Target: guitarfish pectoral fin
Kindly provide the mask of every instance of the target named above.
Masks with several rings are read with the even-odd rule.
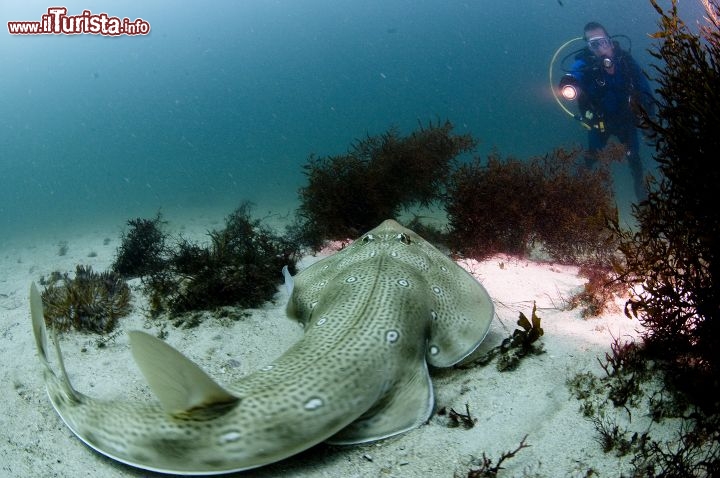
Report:
[[[438,277],[436,292],[441,300],[437,301],[436,317],[433,322],[428,347],[427,360],[430,365],[436,367],[449,367],[459,362],[475,351],[487,334],[494,316],[494,305],[486,290],[472,275],[446,258],[449,277]]]
[[[240,400],[225,390],[211,378],[196,364],[162,340],[141,331],[131,331],[129,334],[132,354],[134,358],[151,389],[157,397],[165,411],[171,415],[189,412],[198,408],[210,409],[215,405],[230,405]]]
[[[367,412],[355,421],[327,440],[331,444],[348,445],[373,441],[389,437],[415,428],[427,421],[431,415],[434,404],[434,395],[426,363],[423,359],[414,370],[408,370],[407,374],[404,379],[394,384],[390,390]]]

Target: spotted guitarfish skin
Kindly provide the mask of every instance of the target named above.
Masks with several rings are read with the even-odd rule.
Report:
[[[305,326],[305,336],[276,361],[222,389],[186,358],[160,340],[141,332],[131,332],[132,353],[159,400],[158,405],[97,401],[75,391],[67,379],[59,352],[61,375],[55,374],[48,363],[44,324],[37,323],[38,296],[31,295],[35,333],[50,398],[60,416],[79,438],[96,450],[126,464],[150,470],[183,474],[217,474],[247,469],[278,461],[324,441],[347,444],[376,440],[418,427],[430,417],[434,400],[427,365],[450,366],[470,354],[484,338],[494,313],[489,295],[475,279],[415,233],[389,219],[341,251],[310,266],[294,278],[287,313]]]

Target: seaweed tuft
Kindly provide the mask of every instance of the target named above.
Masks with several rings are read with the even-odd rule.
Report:
[[[587,278],[588,280],[584,285],[582,290],[569,299],[567,306],[570,309],[580,308],[580,313],[583,318],[597,317],[614,308],[620,309],[615,306],[614,299],[627,293],[627,286],[623,281],[619,280],[616,274],[610,266],[602,266],[598,265],[593,267],[581,267],[579,275]]]
[[[316,245],[327,239],[343,239],[355,237],[386,219],[396,217],[401,209],[415,205],[426,206],[442,199],[455,158],[459,155],[473,150],[477,142],[469,135],[453,135],[453,125],[447,121],[420,128],[407,136],[402,136],[394,128],[379,136],[370,136],[355,143],[346,154],[326,157],[311,156],[303,168],[309,184],[300,189],[299,228],[304,231],[302,235],[308,245]]]
[[[126,278],[142,277],[160,271],[164,266],[167,251],[166,244],[167,234],[161,229],[165,223],[159,213],[152,219],[139,218],[128,220],[127,225],[131,228],[122,235],[121,244],[118,248],[115,259],[111,267],[113,271]]]
[[[226,218],[225,228],[208,232],[210,242],[205,246],[183,239],[179,240],[176,248],[167,250],[168,258],[160,269],[143,278],[143,283],[150,298],[151,314],[155,315],[166,311],[174,315],[194,311],[214,309],[226,306],[236,306],[244,308],[256,307],[273,298],[282,279],[281,269],[285,266],[293,273],[300,251],[297,243],[275,234],[258,220],[252,219],[250,203],[244,203]],[[194,315],[189,322],[196,326],[200,316]]]
[[[478,157],[472,162],[461,166],[450,177],[446,207],[450,225],[451,247],[464,255],[481,260],[497,253],[504,253],[526,256],[538,248],[553,260],[573,264],[608,264],[615,247],[606,219],[616,217],[609,172],[608,161],[602,162],[602,167],[590,171],[580,165],[580,150],[556,149],[553,153],[523,161],[511,158],[503,159],[494,153],[483,163]]]
[[[112,331],[118,319],[128,314],[130,310],[130,291],[126,282],[115,272],[95,273],[90,266],[77,265],[74,278],[70,278],[67,274],[52,274],[50,280],[42,293],[46,324],[61,331],[65,331],[74,328],[78,330],[104,334]]]

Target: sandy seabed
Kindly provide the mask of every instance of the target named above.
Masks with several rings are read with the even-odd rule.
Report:
[[[496,346],[515,329],[519,311],[530,317],[534,301],[542,321],[544,354],[527,358],[515,371],[499,372],[494,365],[469,369],[431,369],[437,410],[444,408],[464,412],[467,406],[476,422],[473,428],[451,427],[449,417],[435,413],[426,425],[392,438],[365,445],[343,447],[319,445],[286,460],[236,475],[250,477],[294,476],[313,477],[441,477],[466,476],[484,454],[495,461],[504,452],[516,449],[525,436],[527,447],[505,462],[499,477],[585,477],[591,469],[600,477],[616,477],[631,472],[630,456],[620,457],[602,452],[594,424],[580,413],[580,402],[573,397],[565,381],[584,371],[604,375],[597,359],[607,352],[613,337],[636,336],[641,324],[622,315],[622,298],[614,311],[598,318],[582,319],[579,310],[564,310],[568,299],[582,288],[585,280],[577,275],[577,268],[497,256],[484,262],[464,261],[460,263],[484,285],[495,302],[496,317],[479,353]],[[0,246],[0,336],[2,403],[0,414],[0,476],[93,477],[163,476],[114,462],[85,446],[60,420],[46,395],[29,319],[28,291],[30,283],[55,270],[73,272],[77,264],[91,265],[96,272],[109,268],[120,241],[121,223],[118,227],[98,226],[61,237],[52,233]],[[238,320],[209,318],[196,328],[184,329],[166,325],[167,341],[191,358],[220,383],[230,383],[274,360],[302,336],[302,328],[285,316],[286,290],[280,286],[274,301]],[[73,332],[62,335],[61,344],[72,383],[77,390],[95,398],[147,401],[155,400],[131,357],[125,330],[139,329],[157,334],[160,323],[147,321],[145,299],[133,280],[133,312],[119,322],[118,333],[101,348],[96,335]],[[208,229],[220,227],[214,222],[192,218],[176,229],[186,238],[203,240]],[[617,410],[618,422],[641,430],[649,426],[646,410],[633,410],[632,418],[623,410]],[[655,435],[671,437],[676,431],[654,424]],[[322,257],[305,256],[299,265],[300,270]],[[59,255],[59,243],[67,243],[67,254]]]

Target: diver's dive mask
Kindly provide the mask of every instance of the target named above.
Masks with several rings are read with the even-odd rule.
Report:
[[[595,52],[601,49],[607,48],[611,46],[611,42],[609,38],[605,36],[597,36],[599,37],[594,37],[587,40],[588,47],[591,51]]]

